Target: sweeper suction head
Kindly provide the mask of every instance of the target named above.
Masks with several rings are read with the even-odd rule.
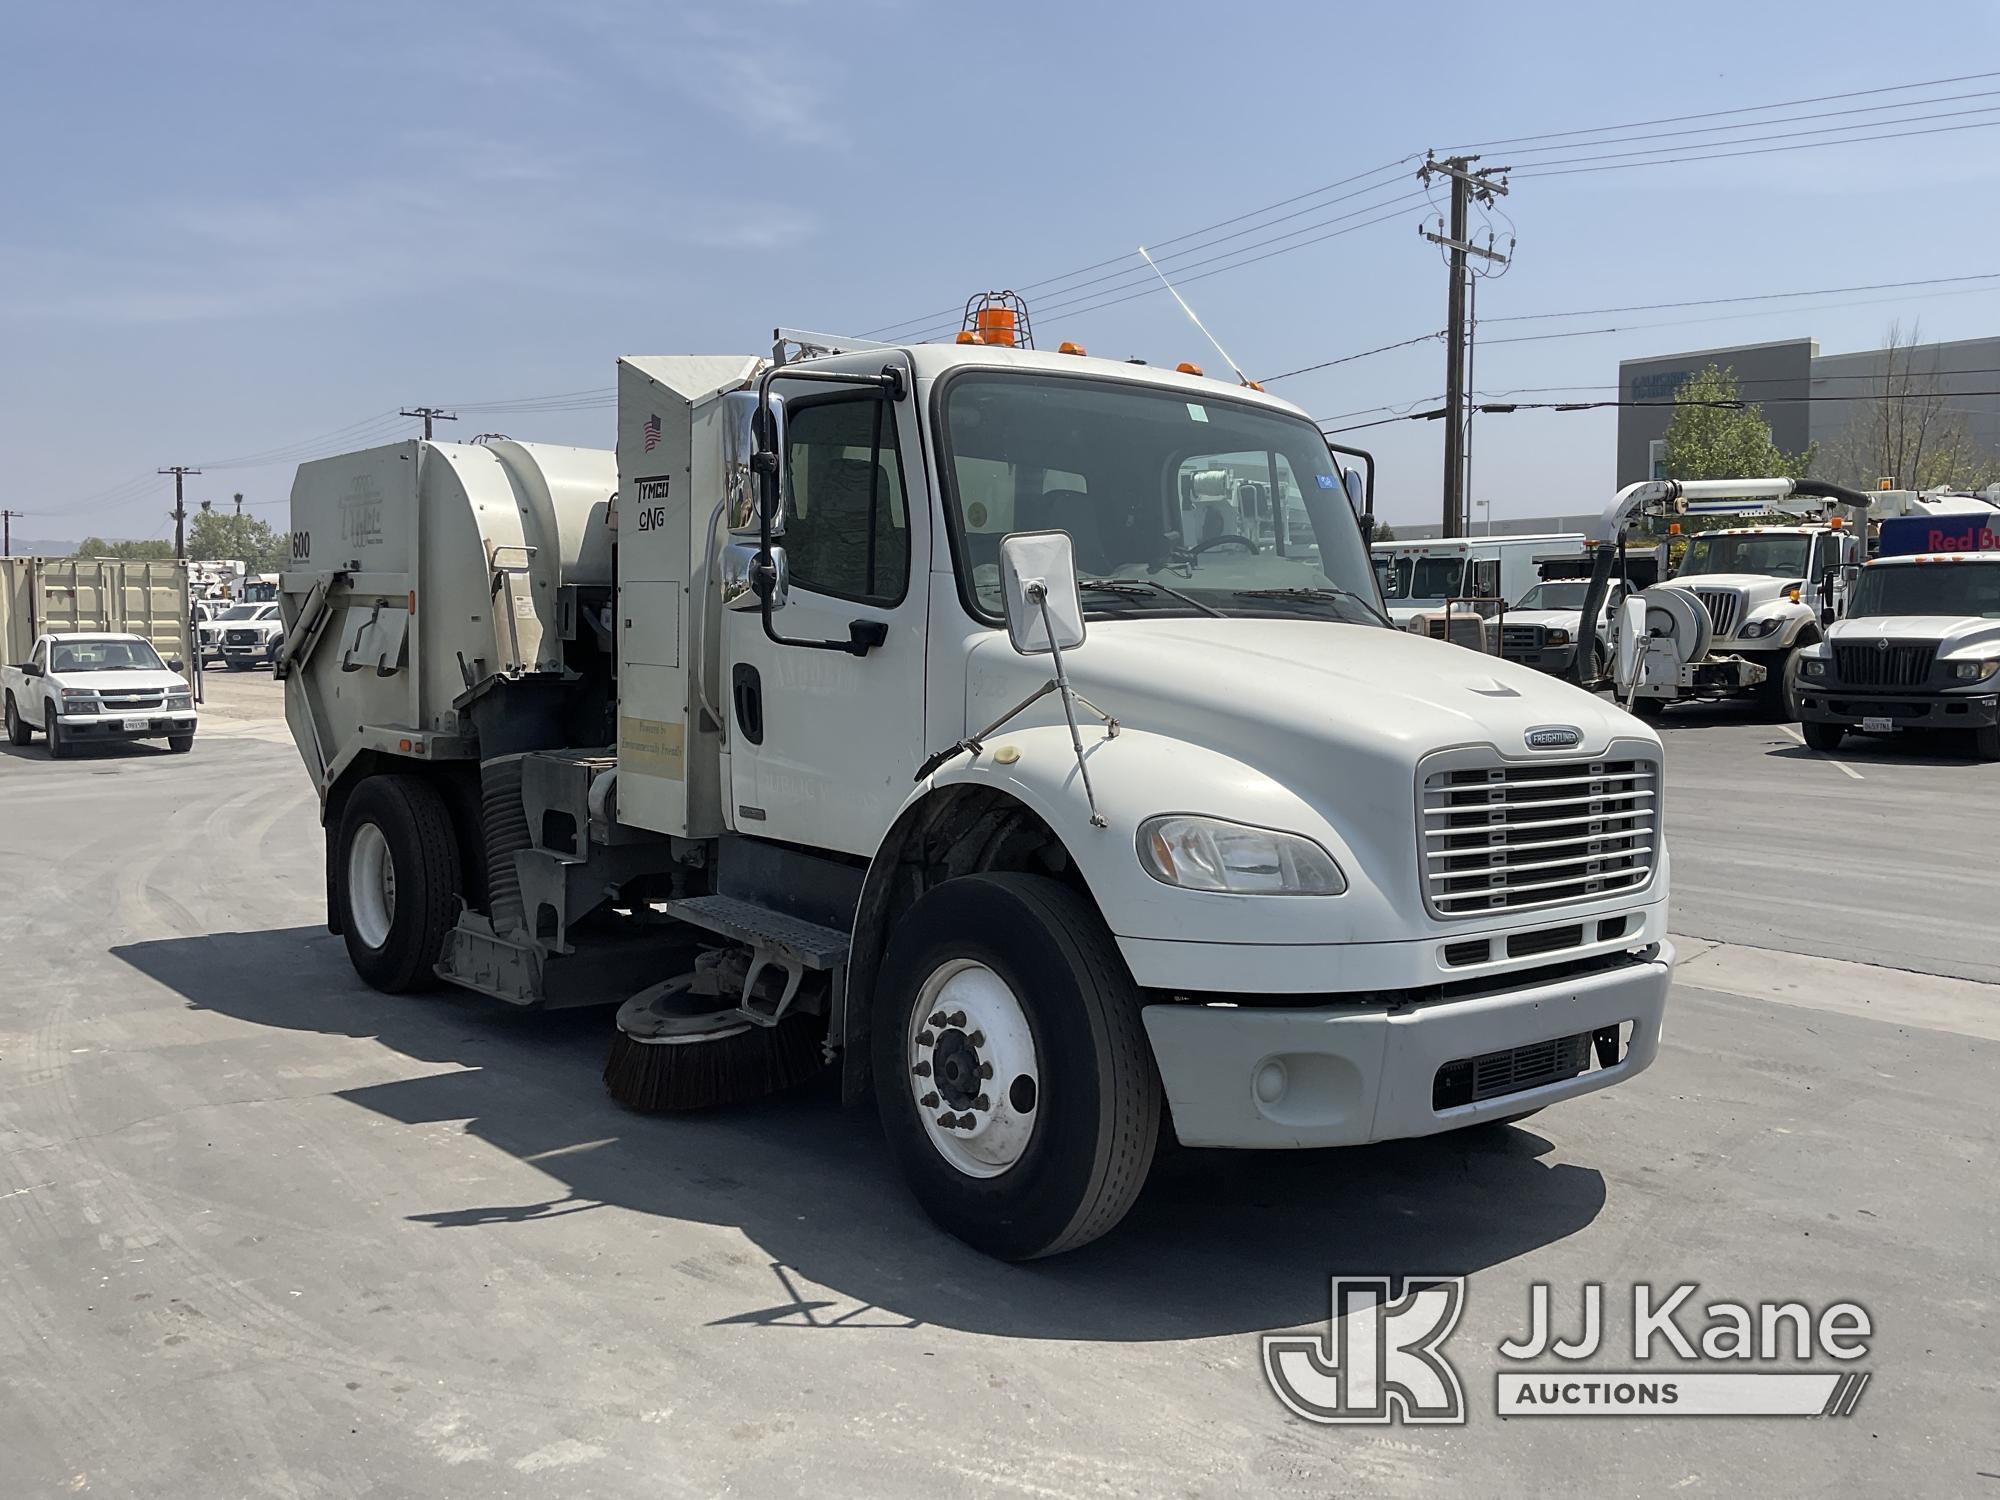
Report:
[[[603,1074],[608,1091],[620,1104],[645,1112],[701,1110],[746,1102],[786,1089],[812,1076],[824,1066],[822,1017],[795,1010],[772,1027],[752,1023],[737,1013],[734,1000],[702,991],[708,971],[658,984],[627,1001],[617,1014],[617,1030]]]

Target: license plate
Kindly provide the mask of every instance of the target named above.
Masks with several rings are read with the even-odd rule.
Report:
[[[1863,718],[1861,727],[1865,733],[1892,733],[1895,727],[1892,718],[1879,716],[1867,716]]]
[[[150,728],[150,720],[143,718],[128,718],[123,721],[123,727],[127,732],[144,731]]]

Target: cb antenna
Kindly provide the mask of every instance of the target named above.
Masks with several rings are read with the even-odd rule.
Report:
[[[1174,298],[1184,312],[1237,376],[1240,384],[1257,389],[1262,389],[1247,376],[1235,362],[1153,260],[1145,246],[1139,245],[1138,252]]]

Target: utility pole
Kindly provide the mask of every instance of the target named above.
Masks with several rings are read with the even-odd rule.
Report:
[[[433,434],[433,422],[437,420],[448,421],[457,421],[456,415],[435,407],[421,407],[401,409],[399,415],[421,418],[424,424],[423,438],[430,440]]]
[[[1449,178],[1452,190],[1446,234],[1423,230],[1422,236],[1448,251],[1449,274],[1447,336],[1446,424],[1441,536],[1460,537],[1468,528],[1465,504],[1465,411],[1467,395],[1467,257],[1472,254],[1504,266],[1509,258],[1488,247],[1473,245],[1467,237],[1469,204],[1475,200],[1488,206],[1508,188],[1491,175],[1507,168],[1473,169],[1478,157],[1461,155],[1443,159],[1427,158],[1417,176],[1428,185],[1435,175]]]
[[[0,556],[11,556],[11,520],[23,513],[7,509],[0,509]]]
[[[201,475],[201,470],[182,465],[175,465],[156,471],[162,475],[171,474],[175,477],[176,504],[171,514],[175,522],[175,557],[182,560],[185,556],[185,529],[184,478],[190,475]]]

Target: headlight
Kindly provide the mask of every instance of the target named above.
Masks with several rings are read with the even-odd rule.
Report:
[[[1570,631],[1563,628],[1550,628],[1545,633],[1544,640],[1547,645],[1560,646],[1569,644],[1571,639]]]
[[[1989,659],[1978,661],[1961,661],[1953,664],[1953,675],[1956,679],[1966,681],[1979,681],[2000,671],[2000,660]]]
[[[182,692],[180,693],[170,693],[167,697],[165,707],[170,710],[187,710],[193,707],[192,693]]]
[[[60,694],[65,711],[75,712],[93,709],[97,701],[97,694],[91,690],[62,689]]]
[[[1186,815],[1167,815],[1148,820],[1138,829],[1137,850],[1143,868],[1161,882],[1189,890],[1246,894],[1338,895],[1348,888],[1343,873],[1325,849],[1305,836],[1211,818]]]
[[[1760,639],[1778,632],[1786,622],[1780,617],[1748,622],[1740,632],[1740,638],[1748,640]]]
[[[1827,659],[1807,656],[1800,659],[1800,676],[1811,678],[1822,678],[1827,675],[1828,665]]]

